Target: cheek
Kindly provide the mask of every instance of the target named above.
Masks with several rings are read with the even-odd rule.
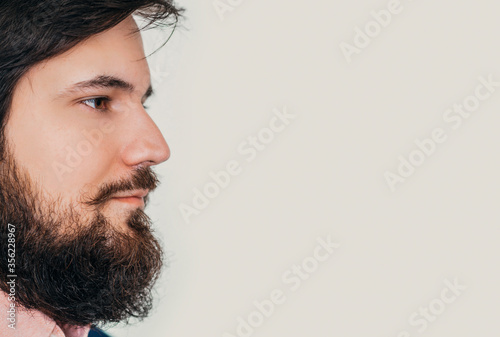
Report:
[[[104,181],[108,175],[113,163],[113,150],[114,146],[111,137],[101,132],[97,129],[90,129],[86,130],[79,130],[70,135],[66,135],[63,142],[55,142],[47,146],[52,146],[51,160],[44,160],[45,166],[45,171],[50,173],[46,176],[51,184],[59,186],[59,191],[69,194],[79,193],[80,188],[86,185],[98,185]]]
[[[15,146],[14,154],[19,164],[28,169],[31,177],[37,179],[50,194],[61,193],[66,196],[77,196],[82,188],[86,185],[97,185],[103,182],[109,172],[114,157],[113,132],[113,125],[94,121],[90,123],[60,123],[49,118],[42,120],[32,119],[30,123],[12,123],[10,139],[14,142]]]

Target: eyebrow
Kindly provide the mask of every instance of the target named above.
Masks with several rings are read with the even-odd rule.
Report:
[[[99,75],[91,79],[79,82],[59,92],[57,96],[58,98],[64,96],[88,89],[104,89],[115,88],[123,90],[128,92],[132,92],[135,90],[135,86],[131,83],[119,78],[114,76],[104,75]],[[143,100],[145,100],[151,96],[154,92],[151,83],[143,97]]]

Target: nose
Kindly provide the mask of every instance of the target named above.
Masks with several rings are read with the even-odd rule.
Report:
[[[146,111],[143,109],[138,114],[138,118],[130,118],[125,129],[129,132],[125,136],[125,145],[122,149],[122,159],[127,166],[152,166],[157,165],[167,160],[170,156],[170,149],[167,143],[158,127],[154,122]]]

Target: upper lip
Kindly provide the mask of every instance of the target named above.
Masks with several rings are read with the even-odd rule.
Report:
[[[113,198],[118,198],[133,197],[142,198],[147,196],[149,192],[149,190],[146,190],[142,189],[140,190],[136,190],[123,192],[113,195]]]

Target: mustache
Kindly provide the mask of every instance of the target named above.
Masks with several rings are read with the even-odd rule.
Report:
[[[155,190],[160,184],[159,180],[155,172],[149,167],[140,167],[134,171],[131,178],[119,180],[120,181],[105,184],[100,188],[95,197],[90,198],[84,201],[83,203],[89,206],[98,206],[103,204],[110,200],[115,193],[124,192],[136,189],[147,189],[151,192]],[[147,201],[148,197],[145,197],[145,202]]]

